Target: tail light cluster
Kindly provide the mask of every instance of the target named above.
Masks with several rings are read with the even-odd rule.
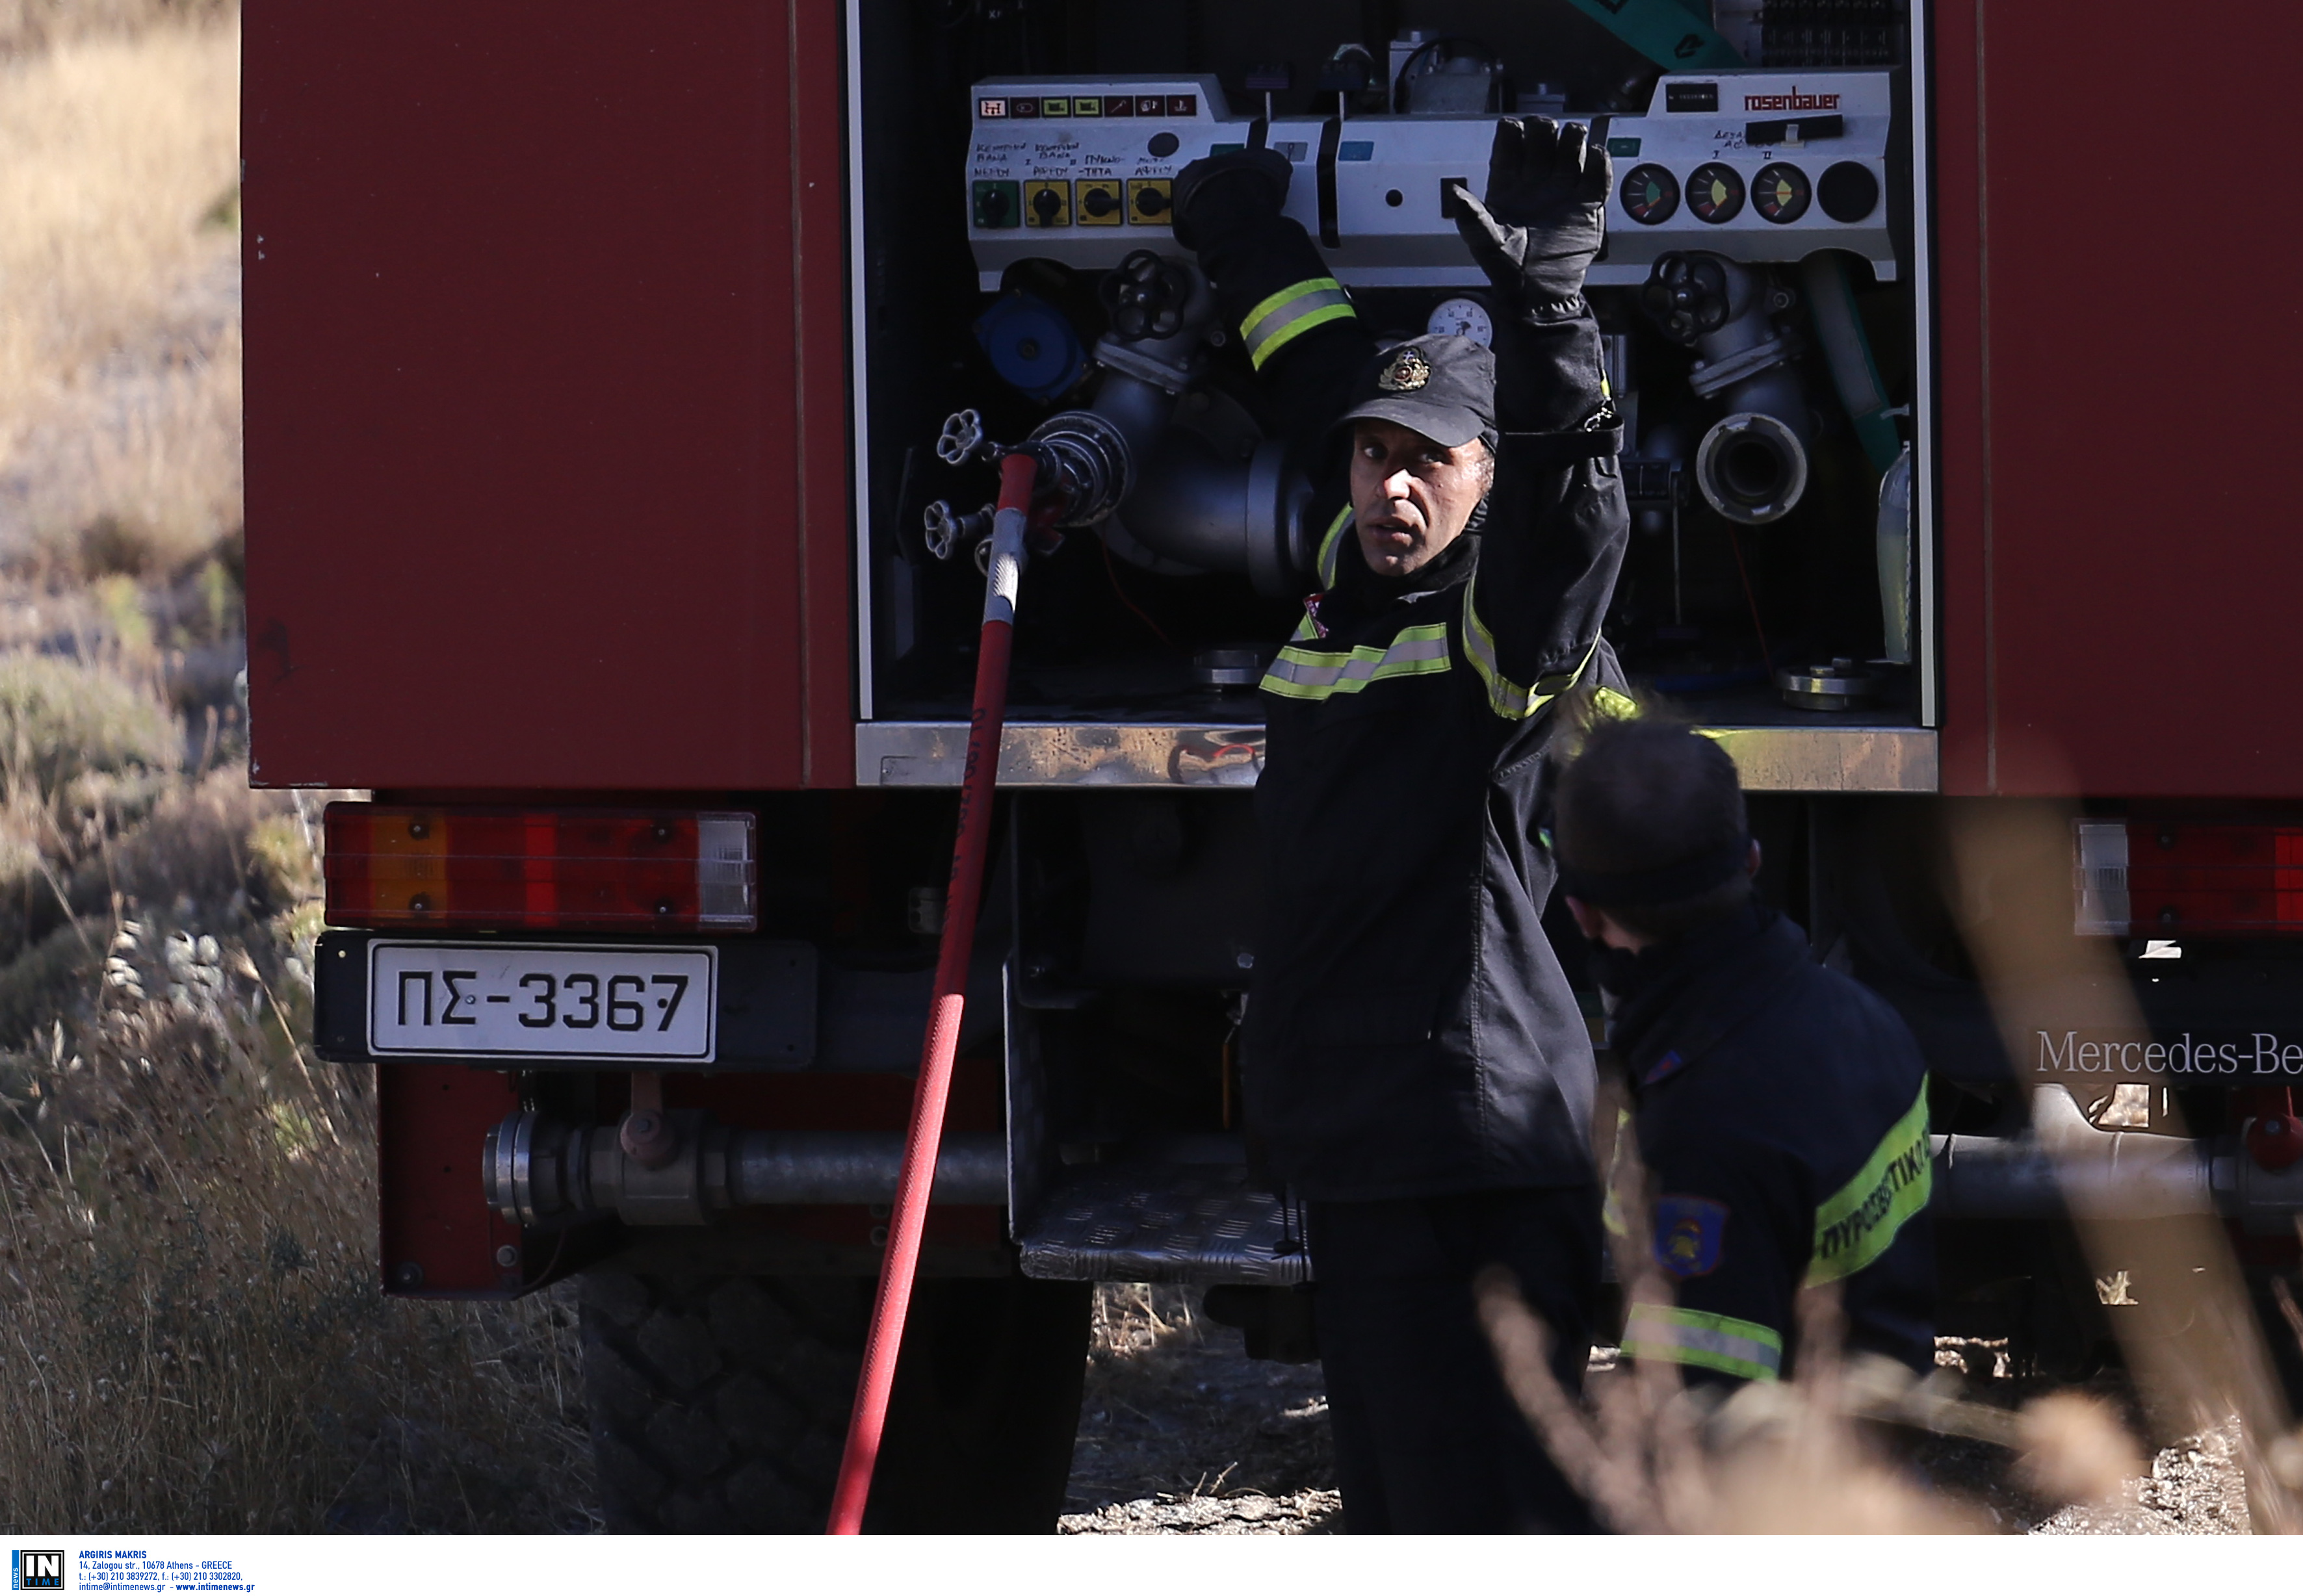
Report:
[[[746,812],[476,809],[339,802],[329,805],[325,817],[325,914],[331,925],[397,929],[558,928],[628,932],[752,931],[757,927],[755,818]]]
[[[2083,820],[2076,823],[2075,928],[2081,934],[2152,936],[2251,936],[2303,934],[2303,825],[2164,822],[2136,818],[2129,820]]]

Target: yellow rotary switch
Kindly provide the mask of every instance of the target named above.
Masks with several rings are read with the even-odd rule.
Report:
[[[1171,180],[1168,179],[1129,180],[1126,185],[1129,221],[1135,225],[1172,226]]]
[[[1035,228],[1067,227],[1072,224],[1071,185],[1068,181],[1034,180],[1025,183],[1024,218],[1025,226]]]
[[[1120,226],[1125,218],[1120,182],[1115,179],[1081,179],[1075,183],[1075,193],[1078,224],[1082,226]]]

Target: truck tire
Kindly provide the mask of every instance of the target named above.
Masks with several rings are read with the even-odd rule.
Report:
[[[617,1533],[821,1533],[826,1521],[868,1324],[873,1281],[844,1277],[661,1277],[603,1273],[585,1276],[580,1298],[585,1379],[604,1520]],[[1062,1508],[1084,1373],[1092,1288],[1015,1278],[921,1281],[914,1299],[865,1527],[878,1533],[1050,1532]]]

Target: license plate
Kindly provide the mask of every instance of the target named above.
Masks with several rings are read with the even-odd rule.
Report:
[[[375,1056],[477,1056],[678,1063],[710,1063],[714,1058],[718,961],[715,948],[376,941],[369,943],[368,1049]]]

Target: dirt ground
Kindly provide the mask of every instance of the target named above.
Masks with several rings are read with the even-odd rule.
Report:
[[[1323,1383],[1319,1365],[1285,1365],[1246,1358],[1238,1334],[1200,1315],[1196,1289],[1107,1285],[1099,1293],[1096,1330],[1062,1531],[1083,1533],[1329,1533],[1342,1527]]]
[[[1238,1333],[1203,1319],[1194,1290],[1113,1285],[1100,1294],[1097,1331],[1062,1531],[1073,1533],[1339,1533],[1343,1528],[1320,1366],[1286,1365],[1247,1359]],[[2148,1474],[2128,1483],[2119,1501],[2060,1508],[2030,1497],[2016,1481],[2006,1452],[1978,1443],[1929,1436],[1898,1447],[1899,1468],[1927,1491],[1950,1495],[2004,1533],[2056,1534],[2247,1533],[2248,1525],[2234,1424],[2178,1441],[2151,1457]],[[1970,1380],[1971,1396],[2010,1407],[2045,1390],[2040,1383],[2002,1374]],[[2091,1392],[2124,1407],[2132,1399],[2115,1376],[2091,1385]],[[1944,1362],[1964,1351],[1974,1367],[1974,1351],[1945,1346]]]

